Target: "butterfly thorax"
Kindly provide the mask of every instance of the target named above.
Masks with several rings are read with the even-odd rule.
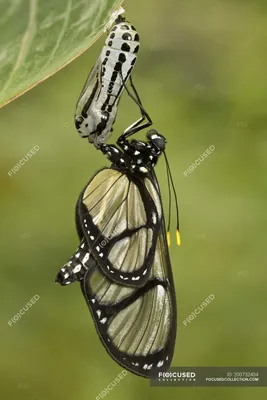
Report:
[[[135,140],[136,139],[128,140],[124,137],[120,137],[117,143],[121,149],[114,145],[110,145],[102,144],[99,149],[104,153],[114,166],[123,171],[127,171],[131,172],[144,174],[149,173],[150,170],[153,169],[158,159],[164,150],[166,141],[164,137],[160,135],[154,130],[147,132],[148,141],[147,142]]]

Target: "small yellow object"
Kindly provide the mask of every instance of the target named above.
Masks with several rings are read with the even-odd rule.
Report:
[[[181,244],[181,239],[180,234],[177,228],[176,233],[176,241],[178,246],[182,245]]]
[[[167,235],[167,242],[169,248],[170,246],[170,233],[168,230]]]

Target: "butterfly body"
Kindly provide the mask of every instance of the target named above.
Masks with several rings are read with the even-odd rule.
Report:
[[[118,146],[101,144],[99,149],[111,160],[111,167],[99,170],[81,192],[76,207],[76,227],[80,241],[80,245],[74,254],[59,272],[55,280],[65,286],[75,281],[80,282],[82,292],[92,316],[99,336],[107,351],[116,362],[133,373],[145,377],[152,377],[159,371],[166,371],[170,365],[173,356],[176,334],[176,303],[174,286],[166,238],[165,225],[158,182],[153,168],[165,147],[165,138],[153,130],[147,134],[148,142],[128,140],[123,136],[117,142]]]

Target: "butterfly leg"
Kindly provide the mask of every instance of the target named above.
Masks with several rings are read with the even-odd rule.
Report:
[[[143,107],[141,100],[135,87],[131,76],[130,75],[129,81],[134,93],[136,97],[130,92],[125,83],[123,83],[125,89],[127,93],[139,107],[141,114],[141,118],[139,119],[129,126],[119,138],[117,142],[118,146],[119,145],[126,142],[124,141],[130,136],[152,125],[152,121],[150,117]],[[144,123],[143,123],[146,119],[148,121]]]

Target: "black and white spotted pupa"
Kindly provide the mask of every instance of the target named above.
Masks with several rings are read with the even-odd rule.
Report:
[[[115,121],[117,113],[118,105],[122,92],[135,64],[140,45],[139,40],[139,35],[134,27],[128,22],[123,17],[119,16],[116,21],[107,38],[105,44],[97,61],[90,73],[77,102],[75,116],[75,125],[81,137],[86,138],[98,148],[101,144],[106,142],[112,131],[112,127]]]

